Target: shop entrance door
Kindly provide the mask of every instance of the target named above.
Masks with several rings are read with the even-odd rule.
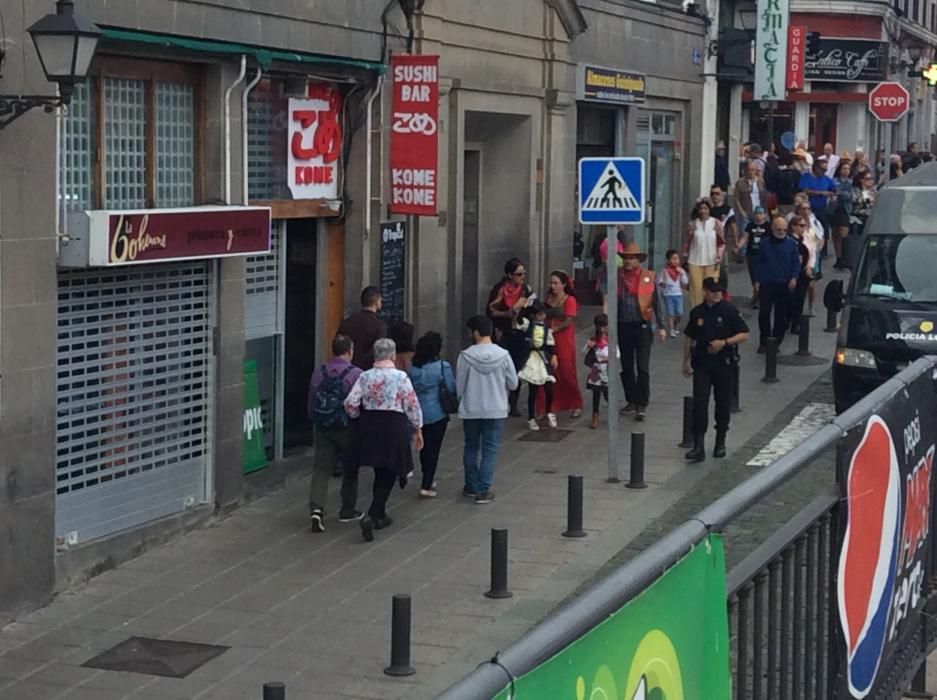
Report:
[[[674,222],[675,185],[678,175],[678,163],[675,144],[678,134],[677,113],[642,111],[638,111],[636,155],[645,159],[648,199],[645,203],[646,209],[646,224],[635,228],[635,240],[648,254],[648,266],[658,271],[665,263],[665,253],[670,247],[679,248],[683,226]]]
[[[284,450],[289,451],[303,450],[313,444],[313,428],[306,414],[307,387],[310,377],[318,361],[316,354],[317,240],[315,219],[294,219],[287,222],[286,266],[284,391]]]
[[[810,144],[815,153],[822,153],[824,144],[831,143],[836,148],[837,128],[837,104],[812,104],[810,111]]]

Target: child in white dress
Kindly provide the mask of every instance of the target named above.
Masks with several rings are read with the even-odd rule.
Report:
[[[540,387],[544,388],[548,424],[552,429],[557,427],[557,416],[552,412],[553,386],[556,380],[553,374],[556,364],[554,351],[555,343],[552,332],[547,325],[545,308],[540,300],[534,300],[526,310],[524,315],[518,325],[519,329],[525,332],[529,354],[523,367],[518,373],[518,378],[528,383],[528,426],[531,431],[539,430],[535,415],[536,402]]]

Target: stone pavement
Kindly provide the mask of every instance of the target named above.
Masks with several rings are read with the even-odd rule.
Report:
[[[688,467],[679,448],[682,398],[691,388],[679,373],[683,338],[655,346],[652,362],[652,402],[647,423],[622,418],[622,474],[627,476],[628,430],[645,430],[648,490],[634,491],[606,483],[606,434],[588,429],[588,413],[576,421],[561,415],[561,427],[572,431],[559,443],[522,442],[523,420],[510,421],[495,478],[496,502],[480,507],[461,496],[461,432],[458,421],[451,423],[440,465],[438,500],[419,502],[413,486],[390,497],[394,524],[371,544],[362,543],[357,525],[329,522],[325,535],[308,533],[305,479],[294,481],[281,490],[97,578],[0,631],[0,699],[112,700],[117,698],[227,700],[260,698],[263,681],[285,681],[289,700],[429,698],[538,622],[653,524],[666,525],[660,518],[688,494],[707,494],[706,485],[723,472],[742,478],[755,469],[743,465],[773,437],[764,431],[792,412],[803,392],[828,370],[829,363],[806,367],[779,366],[780,384],[762,384],[763,364],[752,342],[743,350],[741,414],[733,416],[729,460]],[[182,679],[83,668],[81,663],[133,635],[227,645],[230,649]],[[381,672],[388,662],[391,594],[408,592],[413,598],[412,656],[417,675],[393,680]],[[510,600],[484,599],[489,574],[489,529],[504,526],[510,531]],[[587,539],[567,540],[559,535],[565,528],[566,476],[584,474]],[[814,353],[830,359],[836,335],[820,333],[822,318],[814,321]],[[796,341],[788,340],[783,349],[790,353]],[[362,496],[369,484],[363,474]],[[587,325],[593,309],[582,316]]]

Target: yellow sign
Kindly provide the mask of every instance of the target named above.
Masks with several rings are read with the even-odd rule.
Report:
[[[926,79],[931,86],[937,86],[937,63],[930,65],[927,69],[922,72],[923,77]]]
[[[921,332],[926,333],[930,333],[934,328],[934,323],[931,321],[924,321],[919,325]]]

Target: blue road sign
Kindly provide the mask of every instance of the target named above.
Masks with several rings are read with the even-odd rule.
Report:
[[[617,157],[613,158],[584,158],[579,161],[579,221],[584,224],[612,225],[617,224],[639,224],[644,223],[646,194],[644,159],[635,157]]]

